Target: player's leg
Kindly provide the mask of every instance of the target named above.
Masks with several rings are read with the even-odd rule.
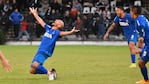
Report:
[[[136,66],[136,44],[138,39],[138,35],[135,31],[128,39],[129,46],[128,44],[129,47],[131,59],[132,64],[128,67],[132,68],[135,68]]]
[[[130,68],[132,68],[136,67],[136,57],[135,44],[134,42],[129,42],[129,46],[128,44],[129,47],[131,59],[132,65],[131,63]]]
[[[48,70],[44,67],[43,66],[44,63],[47,58],[47,57],[41,54],[37,54],[34,58],[32,63],[31,66],[30,73],[35,74],[48,74]]]
[[[142,50],[143,51],[144,43],[142,42],[138,42],[138,49],[139,47],[141,51]],[[143,52],[142,52],[138,54],[140,55],[141,58],[143,53]]]
[[[147,69],[146,64],[149,60],[149,50],[148,49],[144,49],[142,58],[140,59],[138,63],[141,71],[142,77],[143,75],[144,80],[142,80],[135,83],[143,84],[141,83],[145,84],[144,83],[146,84],[146,82],[149,83],[148,73]]]
[[[55,80],[56,78],[56,73],[55,69],[47,70],[43,65],[45,61],[48,57],[41,54],[37,54],[34,58],[32,63],[31,66],[30,73],[33,74],[47,74],[49,78],[49,80]]]
[[[30,71],[31,74],[48,74],[48,70],[44,67],[38,62],[36,62],[36,61],[32,63]]]

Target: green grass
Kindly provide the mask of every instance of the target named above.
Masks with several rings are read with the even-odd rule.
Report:
[[[130,65],[130,60],[128,47],[124,46],[56,46],[55,51],[52,58],[50,58],[46,61],[45,66],[47,68],[53,67],[56,68],[58,75],[58,79],[54,81],[48,81],[48,79],[46,75],[33,75],[28,73],[30,66],[31,62],[38,48],[38,46],[0,46],[0,49],[5,55],[9,60],[11,64],[13,67],[13,72],[9,73],[8,73],[0,67],[0,83],[3,84],[135,84],[136,81],[142,79],[141,75],[140,74],[139,68],[131,69],[127,67]]]

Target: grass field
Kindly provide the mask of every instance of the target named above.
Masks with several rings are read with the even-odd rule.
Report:
[[[134,83],[142,78],[140,74],[139,68],[137,68],[131,69],[127,67],[131,64],[130,63],[129,51],[127,46],[56,46],[55,51],[52,58],[48,59],[45,64],[46,68],[48,68],[52,67],[56,68],[58,75],[58,80],[50,81],[48,79],[46,75],[32,75],[28,73],[32,59],[34,56],[38,47],[39,46],[0,46],[0,49],[5,55],[9,60],[13,67],[13,72],[9,73],[5,72],[0,66],[0,84],[136,84]]]

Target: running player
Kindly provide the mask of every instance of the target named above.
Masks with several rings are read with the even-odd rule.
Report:
[[[110,32],[115,28],[116,24],[118,24],[122,27],[124,34],[125,37],[128,43],[129,48],[130,52],[131,60],[132,64],[128,67],[132,68],[136,67],[136,55],[135,51],[134,47],[135,49],[135,45],[137,42],[137,35],[138,37],[136,30],[134,26],[134,20],[132,19],[130,14],[129,13],[125,13],[124,10],[125,9],[121,6],[117,7],[115,11],[117,15],[114,20],[110,27],[108,29],[105,35],[104,36],[104,40],[108,37]]]
[[[144,78],[144,79],[137,82],[135,83],[142,84],[149,84],[149,81],[147,69],[146,65],[149,60],[149,22],[145,16],[143,15],[141,15],[141,7],[137,6],[133,6],[135,7],[132,7],[130,11],[132,18],[136,19],[135,20],[135,26],[137,29],[139,33],[139,36],[138,43],[143,45],[143,43],[145,44],[144,48],[143,48],[141,53],[143,53],[142,56],[138,62],[142,75]],[[136,51],[138,51],[137,49]]]
[[[54,69],[48,70],[43,66],[44,63],[46,59],[52,56],[55,46],[55,44],[57,40],[60,37],[58,36],[63,36],[67,35],[72,34],[79,31],[80,30],[76,30],[74,27],[71,31],[66,32],[60,31],[64,26],[64,22],[62,20],[58,20],[60,19],[54,21],[52,25],[52,26],[47,25],[42,19],[38,16],[37,9],[33,8],[29,8],[31,13],[32,13],[35,18],[42,27],[45,28],[46,31],[42,39],[41,43],[37,52],[32,62],[31,66],[30,73],[35,74],[47,74],[49,76],[49,80],[54,80],[56,77],[55,71]]]

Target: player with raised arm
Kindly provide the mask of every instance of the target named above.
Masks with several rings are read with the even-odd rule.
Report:
[[[114,20],[110,27],[108,29],[105,35],[104,36],[104,40],[106,40],[109,35],[109,34],[116,26],[116,24],[118,24],[122,27],[124,34],[125,37],[128,43],[129,48],[130,52],[131,60],[132,64],[128,67],[133,68],[137,67],[136,66],[136,59],[135,46],[136,42],[137,44],[137,39],[138,35],[134,26],[134,20],[132,19],[130,14],[129,13],[125,13],[124,10],[125,9],[121,6],[117,6],[115,11],[117,15]]]
[[[141,15],[141,7],[137,6],[133,6],[130,11],[132,18],[136,19],[135,20],[135,26],[137,29],[139,33],[139,37],[138,42],[140,45],[143,45],[143,43],[145,44],[144,48],[141,50],[139,51],[142,51],[138,53],[142,53],[142,57],[140,58],[138,62],[142,75],[144,78],[144,79],[137,82],[135,83],[140,84],[149,84],[149,81],[147,69],[146,65],[149,60],[149,22],[145,16],[143,15]],[[140,50],[136,49],[137,52]]]
[[[35,8],[29,8],[30,11],[33,15],[39,24],[44,28],[45,28],[46,31],[44,35],[43,36],[41,43],[37,52],[32,62],[31,66],[30,73],[35,74],[47,74],[49,76],[49,80],[53,80],[56,79],[56,74],[55,69],[53,69],[47,70],[43,65],[46,59],[52,56],[55,46],[55,44],[57,40],[60,37],[58,36],[63,36],[75,33],[79,31],[80,30],[77,30],[74,28],[70,31],[65,32],[61,31],[60,31],[64,26],[64,22],[62,20],[58,19],[53,22],[52,26],[48,25],[38,16],[37,9]]]

